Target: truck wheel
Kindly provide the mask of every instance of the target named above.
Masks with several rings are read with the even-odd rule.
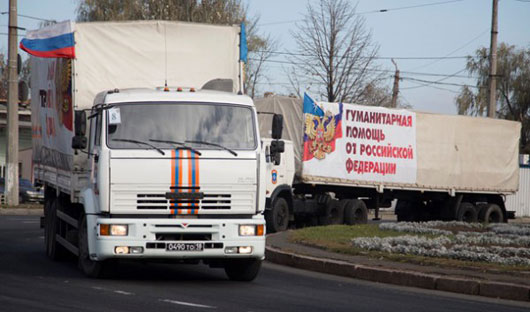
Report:
[[[504,214],[501,208],[496,204],[490,204],[492,203],[485,205],[483,205],[479,213],[479,219],[481,222],[488,223],[502,223],[505,221],[504,218]]]
[[[281,197],[277,197],[273,204],[271,209],[265,211],[265,215],[267,230],[268,233],[273,233],[287,230],[289,219],[289,209],[287,201]]]
[[[257,276],[261,268],[262,260],[256,259],[235,259],[228,261],[225,265],[225,272],[230,280],[235,281],[250,281],[254,280]]]
[[[468,202],[462,202],[459,207],[458,209],[457,216],[456,220],[471,223],[476,223],[478,220],[478,214],[477,210],[473,204]]]
[[[420,221],[420,212],[417,205],[414,203],[410,201],[402,200],[398,200],[396,205],[395,212],[397,216],[397,221],[400,222],[415,222]]]
[[[56,238],[57,232],[58,234],[59,221],[57,217],[57,211],[59,203],[59,199],[55,199],[51,201],[48,201],[48,205],[46,217],[45,236],[46,248],[46,253],[49,258],[56,261],[64,259],[67,256],[68,252],[61,244],[57,242]]]
[[[324,216],[319,216],[318,220],[320,225],[324,225],[341,224],[344,218],[344,209],[340,202],[336,200],[330,200],[325,206]]]
[[[345,205],[344,212],[344,223],[348,225],[361,224],[366,224],[368,217],[368,211],[365,203],[361,200],[357,199],[349,200],[349,203]]]
[[[92,278],[97,278],[101,276],[103,271],[103,267],[104,263],[101,261],[95,261],[91,260],[89,256],[88,237],[86,216],[83,216],[79,227],[78,236],[78,266],[85,275]]]

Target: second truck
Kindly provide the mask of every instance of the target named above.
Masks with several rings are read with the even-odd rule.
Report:
[[[394,204],[397,221],[455,220],[471,222],[504,222],[514,215],[504,206],[504,195],[514,193],[518,187],[518,164],[520,123],[505,120],[424,113],[407,110],[339,103],[314,102],[307,94],[304,99],[275,96],[254,100],[259,112],[283,114],[285,124],[284,141],[265,139],[265,149],[275,152],[278,147],[285,152],[267,164],[266,193],[267,198],[265,215],[269,232],[283,231],[289,226],[367,223],[368,208],[376,210]],[[262,137],[270,137],[270,114],[259,114]]]

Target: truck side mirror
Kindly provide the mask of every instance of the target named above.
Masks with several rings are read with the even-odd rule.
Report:
[[[280,139],[282,137],[283,125],[283,115],[279,114],[275,114],[273,115],[272,128],[272,138],[276,140]]]
[[[72,139],[72,148],[75,149],[85,149],[87,146],[87,138],[84,136],[74,136]]]
[[[278,141],[271,141],[270,148],[270,152],[271,154],[282,153],[285,151],[285,142],[280,140],[276,140]]]
[[[280,140],[274,140],[276,141],[271,141],[270,146],[270,154],[271,159],[277,167],[281,162],[281,155],[285,150],[285,142]]]
[[[86,132],[86,125],[87,123],[86,112],[82,110],[77,110],[79,111],[75,111],[75,135],[78,136],[85,136]]]
[[[75,149],[85,149],[87,146],[87,139],[85,135],[86,133],[86,125],[87,123],[86,112],[82,110],[78,111],[75,111],[75,135],[72,139],[72,148]]]

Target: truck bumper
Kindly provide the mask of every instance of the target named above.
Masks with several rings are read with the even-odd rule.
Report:
[[[239,225],[265,225],[265,220],[260,215],[247,219],[161,219],[105,218],[95,215],[87,216],[90,256],[91,260],[102,261],[110,258],[171,259],[204,259],[253,258],[264,259],[265,251],[265,235],[259,236],[239,236]],[[100,236],[100,228],[102,224],[111,224],[128,225],[128,231],[126,236]],[[194,245],[193,249],[200,244],[203,250],[176,250],[167,246],[171,244],[174,248],[174,243],[182,243],[179,247],[186,244]],[[117,253],[116,247],[127,246],[130,252],[125,254]],[[132,253],[133,248],[136,252]]]

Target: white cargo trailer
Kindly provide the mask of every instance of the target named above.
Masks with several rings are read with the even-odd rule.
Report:
[[[256,114],[252,100],[241,93],[241,64],[246,57],[245,28],[162,21],[134,21],[136,22],[62,23],[28,33],[20,45],[31,54],[32,115],[35,180],[45,185],[45,216],[43,220],[47,255],[56,260],[68,250],[78,256],[80,268],[89,276],[99,276],[110,259],[158,259],[195,263],[201,261],[215,267],[223,267],[232,280],[253,280],[257,274],[264,256],[265,240],[263,211],[265,202],[263,182],[265,157],[261,150]]]
[[[308,224],[354,223],[367,221],[367,208],[387,207],[393,199],[397,199],[396,212],[398,220],[429,220],[433,219],[496,222],[502,222],[513,214],[506,211],[502,195],[514,193],[518,187],[518,160],[520,123],[504,120],[435,114],[342,103],[316,103],[306,96],[304,100],[278,96],[254,100],[259,112],[282,113],[285,121],[285,138],[293,143],[285,144],[285,154],[268,168],[266,218],[270,231],[284,230],[290,223]],[[267,114],[260,114],[261,136],[268,136]]]

